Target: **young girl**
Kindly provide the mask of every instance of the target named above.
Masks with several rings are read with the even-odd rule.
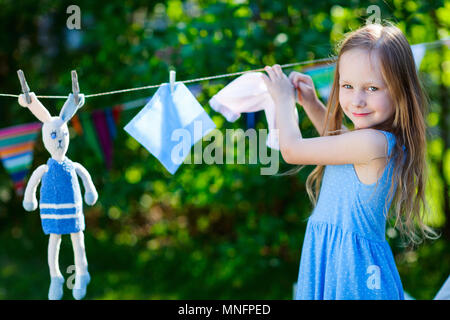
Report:
[[[403,288],[390,247],[385,238],[385,226],[392,200],[396,224],[402,235],[413,243],[418,243],[421,236],[430,237],[435,236],[435,232],[424,224],[421,209],[427,210],[425,198],[426,168],[426,133],[425,120],[426,100],[418,79],[411,49],[407,39],[396,26],[373,24],[361,28],[350,33],[341,44],[337,59],[334,81],[326,109],[317,98],[311,78],[295,71],[288,77],[283,73],[279,65],[265,68],[268,75],[263,78],[276,105],[276,125],[279,130],[279,142],[281,155],[288,164],[318,165],[307,179],[308,194],[315,206],[308,222],[302,250],[297,286],[296,299],[404,299]],[[304,139],[293,116],[295,107],[295,88],[298,94],[298,101],[305,109],[321,137]],[[349,130],[343,124],[344,113],[352,122],[355,129]],[[315,194],[311,189],[315,181]]]

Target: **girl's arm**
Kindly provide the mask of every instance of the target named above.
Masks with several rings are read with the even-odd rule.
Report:
[[[96,202],[98,198],[98,194],[96,190],[95,186],[92,181],[91,177],[89,173],[81,164],[74,162],[73,165],[74,163],[75,170],[77,174],[81,179],[82,180],[85,191],[85,198],[84,196],[85,202],[89,205],[94,205]]]
[[[322,135],[323,130],[325,126],[325,120],[327,109],[319,99],[315,102],[315,103],[307,105],[303,105],[303,107],[307,115],[313,124],[319,134]],[[342,128],[343,132],[349,132],[348,128],[342,124]]]
[[[323,130],[325,126],[325,120],[327,109],[317,96],[312,78],[308,75],[297,72],[290,72],[289,78],[297,91],[298,103],[303,106],[307,115],[313,124],[319,134],[322,135]],[[350,131],[342,124],[342,128],[344,132]]]
[[[273,99],[276,107],[276,126],[279,131],[279,141],[280,151],[284,160],[289,164],[322,165],[353,164],[365,164],[376,158],[386,157],[387,142],[386,139],[382,133],[373,129],[362,129],[345,133],[340,135],[319,137],[304,139],[301,134],[298,124],[294,121],[293,112],[295,105],[295,92],[293,86],[287,77],[282,73],[280,65],[276,65],[272,68],[266,67],[269,78],[265,76],[264,80]]]
[[[285,149],[281,151],[283,158],[286,162],[291,164],[318,165],[361,164],[367,164],[372,160],[385,157],[387,156],[387,141],[384,135],[379,131],[372,129],[362,129],[333,136],[327,136],[304,139],[302,138],[292,139],[286,142]]]

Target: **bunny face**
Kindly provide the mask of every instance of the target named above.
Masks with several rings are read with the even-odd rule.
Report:
[[[47,150],[55,160],[62,161],[64,158],[68,148],[69,142],[69,132],[67,124],[59,117],[51,117],[50,121],[44,123],[42,129],[42,136],[44,145]]]
[[[42,135],[45,147],[56,161],[63,161],[69,144],[69,133],[67,123],[75,114],[77,110],[83,106],[85,101],[83,94],[80,94],[78,104],[75,103],[73,95],[69,93],[69,96],[61,110],[59,117],[52,117],[45,107],[40,102],[34,93],[29,93],[32,102],[28,104],[23,94],[20,95],[18,100],[20,105],[29,109],[43,124],[42,131]]]

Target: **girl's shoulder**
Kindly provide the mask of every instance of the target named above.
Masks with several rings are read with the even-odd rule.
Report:
[[[386,156],[390,156],[395,145],[397,140],[395,134],[389,131],[377,129],[373,129],[375,134],[380,138],[378,139],[383,139],[383,143]]]
[[[373,159],[368,163],[364,164],[353,164],[354,170],[357,176],[359,181],[363,184],[371,186],[377,182],[383,176],[393,149],[395,145],[396,141],[395,135],[388,131],[373,129],[373,134],[375,137],[376,143],[380,149],[379,154],[384,156]]]
[[[397,142],[397,138],[395,134],[389,131],[381,130],[375,130],[382,133],[383,133],[386,138],[387,142],[388,151],[387,154],[390,155],[392,150]],[[405,145],[402,145],[402,149],[406,152],[406,148]]]

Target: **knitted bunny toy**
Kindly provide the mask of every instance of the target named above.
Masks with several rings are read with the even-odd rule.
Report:
[[[87,170],[80,164],[72,161],[65,156],[68,148],[69,138],[67,123],[74,115],[78,109],[84,105],[84,95],[79,95],[80,101],[77,106],[71,93],[67,99],[58,117],[52,117],[48,111],[40,102],[34,93],[29,93],[31,104],[27,103],[24,94],[19,95],[19,105],[27,108],[43,123],[42,134],[44,145],[51,156],[46,164],[39,166],[33,173],[26,187],[23,203],[23,207],[28,211],[33,211],[37,209],[36,190],[39,183],[41,182],[39,207],[42,227],[45,234],[49,234],[48,258],[51,280],[48,296],[49,300],[58,300],[62,298],[63,292],[64,279],[59,269],[59,250],[61,242],[61,235],[70,233],[73,247],[76,273],[75,278],[75,285],[73,289],[73,297],[78,300],[83,298],[86,293],[86,288],[90,280],[84,242],[84,234],[85,224],[82,206],[82,198],[77,175],[81,178],[85,191],[84,200],[89,205],[95,205],[98,195],[95,187]]]

